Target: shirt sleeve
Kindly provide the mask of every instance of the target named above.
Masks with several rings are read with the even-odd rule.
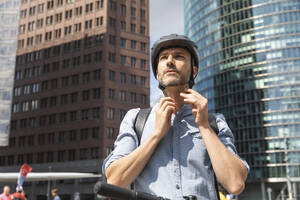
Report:
[[[224,116],[223,115],[218,113],[219,114],[215,114],[217,124],[219,131],[218,136],[221,141],[229,151],[230,151],[240,159],[245,166],[247,170],[248,174],[250,169],[250,168],[247,162],[238,155],[238,153],[234,144],[234,138],[233,134],[226,121]]]
[[[134,130],[134,126],[136,117],[140,109],[136,108],[137,109],[132,109],[127,112],[122,121],[119,130],[119,134],[115,142],[114,143],[114,149],[107,157],[103,162],[102,168],[102,172],[104,176],[105,175],[105,171],[110,164],[119,159],[129,154],[135,149],[137,148],[138,144],[138,139]]]

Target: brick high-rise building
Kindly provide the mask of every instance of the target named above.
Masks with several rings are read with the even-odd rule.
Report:
[[[15,76],[12,107],[11,127],[9,146],[0,149],[0,172],[18,171],[21,164],[26,163],[32,166],[34,171],[49,172],[68,171],[101,173],[101,162],[112,149],[114,140],[118,133],[119,125],[127,110],[134,107],[149,107],[149,0],[21,0]],[[60,195],[69,199],[74,192],[81,192],[81,199],[91,198],[93,182],[66,181],[52,182],[52,187],[62,188]],[[30,199],[44,199],[47,186],[46,181],[37,183],[26,183],[25,188],[30,195]]]

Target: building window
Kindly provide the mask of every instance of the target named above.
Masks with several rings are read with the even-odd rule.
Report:
[[[84,148],[82,149],[80,149],[80,160],[84,160],[88,159],[88,149]]]
[[[120,101],[122,102],[126,102],[126,91],[120,91],[119,95],[120,93]]]
[[[100,99],[101,97],[101,88],[96,88],[94,89],[93,90],[93,98],[96,99]]]
[[[126,110],[120,109],[119,118],[121,122],[126,114]]]
[[[93,76],[94,80],[101,80],[101,69],[100,69],[93,71]]]
[[[131,7],[130,12],[131,10],[130,14],[131,12],[131,17],[136,17],[136,8],[135,7]]]
[[[92,12],[93,10],[93,3],[88,3],[90,4],[86,4],[86,8],[85,12],[88,13]]]
[[[64,27],[64,35],[66,36],[71,34],[72,30],[72,25]]]
[[[101,111],[100,107],[95,107],[97,108],[93,108],[92,111],[92,118],[95,119],[100,119],[100,111]]]
[[[83,77],[83,83],[89,83],[90,81],[90,72],[84,72],[83,75],[82,79]]]
[[[33,111],[38,109],[38,100],[32,100],[31,103],[31,110]]]
[[[130,93],[130,97],[132,97],[130,99],[132,104],[135,104],[136,102],[136,93]]]
[[[54,5],[54,0],[48,0],[47,4],[47,8],[48,10],[53,9]]]
[[[87,109],[83,109],[85,110],[81,110],[81,120],[88,120],[88,116],[89,110]]]
[[[130,31],[133,33],[137,32],[136,31],[136,24],[131,23],[130,26]]]
[[[120,21],[120,27],[121,31],[127,32],[126,31],[126,22],[124,21]]]
[[[67,20],[72,18],[72,14],[73,10],[71,8],[70,10],[66,10],[65,13],[65,19]]]
[[[116,2],[112,0],[109,1],[109,6],[111,11],[116,11],[116,6],[117,8]]]
[[[76,103],[78,99],[78,93],[76,92],[74,93],[72,93],[71,96],[71,101],[72,103]]]
[[[126,56],[124,55],[120,55],[120,61],[121,65],[126,65]]]
[[[77,111],[71,111],[70,114],[70,121],[72,121],[72,122],[77,120]]]
[[[38,13],[43,13],[44,9],[44,4],[38,4]]]
[[[146,77],[142,76],[140,78],[140,82],[141,86],[145,86],[146,84]]]
[[[68,95],[61,95],[60,98],[61,96],[60,100],[61,98],[61,103],[60,101],[61,105],[67,105],[68,103]]]
[[[140,17],[142,21],[144,21],[146,16],[146,15],[145,12],[146,14],[145,10],[141,9],[140,10]]]
[[[34,6],[32,7],[30,7],[29,10],[29,15],[31,16],[35,15],[36,11],[36,7]]]
[[[59,28],[60,29],[56,29],[55,32],[55,38],[60,38],[61,36],[61,29]]]
[[[88,138],[88,128],[83,128],[85,129],[81,129],[80,132],[80,140],[87,140]]]
[[[114,45],[116,44],[116,36],[112,35],[109,35],[109,44]]]
[[[107,111],[107,119],[110,120],[114,120],[114,115],[115,109],[113,108],[108,108]]]
[[[126,5],[123,4],[122,3],[120,8],[121,10],[121,16],[126,16]]]
[[[56,114],[52,114],[48,116],[48,121],[49,119],[48,124],[51,125],[57,124],[56,123]]]
[[[47,16],[46,19],[46,25],[52,25],[53,23],[53,16],[51,15],[52,16]]]
[[[113,127],[108,127],[107,130],[107,138],[110,139],[114,139],[114,133],[115,131]]]
[[[79,76],[77,73],[76,75],[72,75],[72,85],[76,85],[79,84]]]
[[[92,19],[90,20],[86,20],[85,23],[85,30],[91,29],[92,27]]]
[[[115,81],[115,71],[109,70],[109,80],[111,81]]]
[[[74,25],[74,32],[77,33],[75,32],[80,32],[81,30],[81,23],[78,23]]]
[[[141,98],[141,104],[145,105],[146,103],[146,95],[143,95],[142,93]]]
[[[131,49],[136,49],[136,41],[135,40],[131,40]]]
[[[146,43],[142,42],[141,42],[140,46],[140,50],[144,52],[146,52]]]
[[[99,138],[100,132],[100,131],[99,127],[93,127],[92,130],[92,138]]]
[[[88,101],[90,96],[90,91],[88,90],[84,90],[86,91],[82,91],[82,101]]]
[[[98,51],[96,52],[95,52],[94,56],[95,54],[95,62],[99,62],[102,61],[102,51]]]
[[[68,153],[68,160],[70,161],[74,161],[75,160],[75,156],[76,152],[75,150],[69,150]]]
[[[135,57],[131,57],[131,61],[130,66],[134,68],[136,67],[136,58]]]
[[[76,7],[75,10],[75,15],[77,16],[81,16],[82,14],[82,6],[78,7]]]
[[[55,14],[55,21],[58,23],[62,21],[62,13],[59,13]]]
[[[27,12],[26,8],[25,10],[21,10],[20,13],[20,18],[26,18]]]
[[[95,26],[98,27],[103,25],[103,16],[99,17],[97,17],[95,21]]]
[[[142,59],[140,61],[141,66],[140,64],[141,69],[145,69],[146,67],[146,60]]]
[[[110,27],[115,28],[116,26],[116,19],[111,17],[109,19],[109,23]]]
[[[57,161],[60,162],[64,162],[65,158],[65,151],[58,151],[57,154]]]
[[[77,140],[77,135],[76,137],[77,133],[76,135],[76,130],[71,130],[69,133],[69,139],[72,143],[73,142]]]
[[[111,62],[115,63],[116,61],[116,54],[111,52],[109,52],[109,59],[107,59]]]
[[[58,137],[59,135],[58,140],[58,142],[62,144],[66,143],[65,142],[66,132],[64,131],[60,131]]]
[[[120,40],[120,45],[122,48],[126,48],[126,39],[121,37]]]
[[[108,95],[109,99],[113,100],[115,97],[115,90],[110,88],[108,91]]]
[[[97,10],[102,9],[104,4],[104,0],[97,0],[96,3],[96,8]]]
[[[91,148],[91,157],[92,159],[96,159],[99,158],[99,148],[97,147],[93,147],[95,148]]]
[[[140,34],[145,35],[146,31],[146,30],[145,26],[140,26]]]

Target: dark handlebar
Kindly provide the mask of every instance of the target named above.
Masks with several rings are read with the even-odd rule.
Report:
[[[94,192],[97,194],[108,197],[115,198],[123,200],[129,200],[127,199],[134,200],[171,200],[166,198],[161,197],[157,197],[157,196],[142,192],[140,192],[123,188],[109,184],[102,182],[101,183],[100,181],[96,183],[94,187]]]

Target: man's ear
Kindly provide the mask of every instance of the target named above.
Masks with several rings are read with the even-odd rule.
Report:
[[[193,76],[194,80],[197,75],[198,73],[198,67],[197,66],[193,66]]]

